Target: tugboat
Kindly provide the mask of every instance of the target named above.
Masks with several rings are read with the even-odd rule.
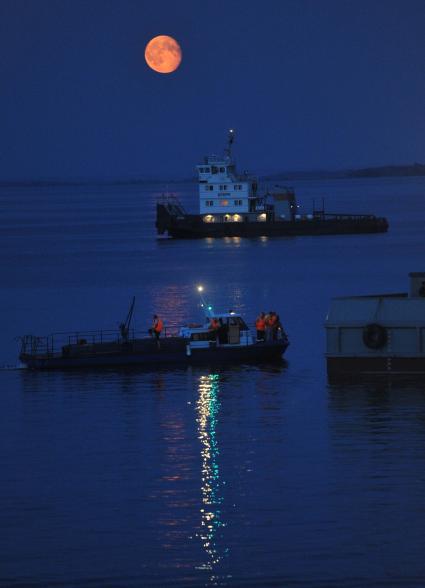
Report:
[[[328,375],[333,378],[366,374],[384,374],[425,375],[425,272],[409,273],[410,281],[410,293],[380,294],[374,295],[336,298],[332,300],[326,321],[327,349],[326,355]]]
[[[248,327],[241,315],[232,311],[225,313],[215,313],[210,305],[201,302],[205,312],[205,323],[184,325],[177,333],[169,333],[165,329],[165,335],[157,339],[151,336],[142,336],[130,329],[130,325],[135,303],[134,297],[126,321],[120,325],[119,332],[94,331],[73,333],[58,333],[41,337],[29,335],[20,338],[21,344],[20,361],[27,368],[34,370],[44,370],[86,368],[112,368],[121,366],[150,368],[164,366],[185,366],[190,364],[253,363],[280,361],[289,343],[288,338],[283,328],[276,328],[267,340],[258,340]],[[213,323],[216,329],[210,328]]]
[[[315,210],[310,214],[300,216],[295,194],[293,188],[284,188],[274,193],[260,193],[258,179],[246,173],[241,175],[237,173],[235,163],[232,157],[232,145],[234,141],[234,130],[229,131],[227,146],[223,156],[209,155],[197,168],[199,181],[199,214],[188,214],[175,196],[163,196],[157,204],[156,226],[158,234],[168,233],[169,237],[180,238],[283,236],[369,233],[387,232],[388,222],[386,218],[370,215],[326,213],[323,205],[321,210]]]

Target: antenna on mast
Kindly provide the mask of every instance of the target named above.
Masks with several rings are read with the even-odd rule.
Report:
[[[227,144],[227,145],[224,151],[227,158],[231,159],[231,153],[232,145],[234,141],[235,134],[234,129],[229,129],[228,133]]]
[[[207,303],[202,293],[204,289],[202,285],[197,285],[197,290],[199,294],[200,300],[200,304],[204,311],[207,317],[212,317],[213,315],[213,310],[212,305]]]

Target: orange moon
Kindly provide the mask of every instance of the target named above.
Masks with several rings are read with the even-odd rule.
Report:
[[[145,49],[145,59],[149,67],[155,71],[164,74],[172,73],[174,71],[179,67],[182,57],[182,51],[177,41],[172,37],[165,35],[159,35],[150,40]]]

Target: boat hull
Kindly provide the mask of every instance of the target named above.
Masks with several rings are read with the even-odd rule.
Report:
[[[327,368],[328,376],[333,378],[344,377],[353,377],[372,374],[386,374],[425,375],[425,356],[410,357],[396,356],[386,356],[367,357],[327,357]]]
[[[103,353],[100,348],[94,353],[90,348],[73,349],[71,354],[66,350],[60,354],[21,354],[20,360],[28,369],[41,370],[128,367],[142,367],[151,368],[157,366],[182,366],[195,364],[256,363],[278,361],[282,359],[283,354],[288,346],[288,342],[257,343],[245,346],[239,345],[227,345],[217,346],[215,342],[211,342],[209,346],[204,348],[192,349],[188,348],[188,341],[177,337],[160,339],[158,348],[156,341],[150,339],[129,344],[121,344],[114,350]]]
[[[167,233],[171,238],[238,237],[285,236],[290,237],[296,236],[371,233],[380,233],[388,231],[388,223],[385,218],[372,216],[340,215],[332,215],[309,219],[301,219],[286,221],[271,221],[262,222],[258,221],[224,222],[204,222],[202,215],[174,215],[169,213],[165,205],[158,204],[156,226],[159,234]]]

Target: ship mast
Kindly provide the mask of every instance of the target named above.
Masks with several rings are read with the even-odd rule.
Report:
[[[224,151],[225,155],[228,159],[231,159],[231,153],[232,145],[234,141],[234,135],[235,137],[234,129],[229,129],[228,133],[227,144],[227,145]]]
[[[122,338],[124,342],[127,342],[128,340],[130,325],[134,309],[135,303],[135,296],[133,296],[132,302],[126,319],[125,322],[121,323],[119,326],[120,333]]]

